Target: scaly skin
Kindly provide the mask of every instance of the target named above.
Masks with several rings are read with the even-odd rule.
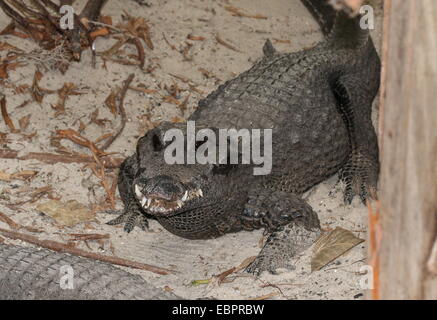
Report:
[[[102,262],[54,252],[48,250],[0,244],[0,300],[91,300],[118,300],[133,299],[144,300],[148,299],[163,300],[181,299],[173,294],[152,286],[137,275],[132,274],[108,264]],[[73,271],[73,289],[61,289],[60,283],[62,277],[61,270],[62,266],[70,266]]]
[[[147,218],[155,218],[170,232],[189,239],[203,239],[241,230],[267,229],[271,234],[260,255],[247,271],[257,274],[266,270],[273,272],[279,267],[286,267],[291,257],[311,245],[320,232],[319,221],[315,212],[301,197],[304,192],[338,172],[346,184],[345,201],[350,202],[357,194],[364,202],[376,189],[379,166],[376,134],[371,122],[371,106],[379,88],[380,61],[368,32],[359,28],[359,17],[351,18],[341,11],[334,22],[335,13],[320,0],[304,0],[305,3],[316,17],[322,15],[320,22],[327,35],[325,40],[312,49],[295,53],[278,54],[268,40],[264,48],[264,57],[249,70],[222,85],[199,103],[199,107],[188,119],[196,122],[196,126],[217,129],[273,129],[273,166],[271,175],[253,176],[251,165],[170,165],[165,163],[163,154],[168,143],[163,140],[164,133],[174,126],[184,129],[184,125],[163,123],[139,140],[136,153],[125,161],[120,172],[119,188],[125,207],[122,216],[109,223],[127,222],[124,229],[129,232],[138,222],[144,229]],[[180,202],[184,191],[191,193],[202,189],[203,197],[195,196],[186,201]],[[168,205],[174,206],[178,202],[184,205],[169,210]],[[154,199],[150,205],[146,200]]]

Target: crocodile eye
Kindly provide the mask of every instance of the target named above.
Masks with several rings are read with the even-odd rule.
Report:
[[[164,146],[160,138],[157,134],[154,134],[152,138],[152,144],[154,151],[161,151],[164,147]]]

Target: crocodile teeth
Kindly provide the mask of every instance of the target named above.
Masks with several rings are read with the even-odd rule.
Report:
[[[147,207],[151,207],[150,206],[152,202],[152,199],[147,199]]]
[[[146,202],[148,202],[148,199],[145,197],[144,196],[141,200],[141,203],[142,207],[145,207]],[[149,206],[148,204],[147,207]]]
[[[186,201],[188,198],[188,191],[185,191],[185,193],[183,197],[182,196],[182,201]]]
[[[199,197],[203,197],[203,192],[200,188],[197,192],[197,194]]]
[[[137,197],[137,198],[141,199],[143,196],[141,190],[141,189],[137,183],[135,186],[135,193]]]
[[[179,200],[177,202],[178,208],[181,208],[183,205],[183,201]]]

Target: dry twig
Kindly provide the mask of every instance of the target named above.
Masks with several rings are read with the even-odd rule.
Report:
[[[244,53],[238,49],[234,46],[228,43],[222,39],[219,35],[218,33],[216,36],[216,38],[217,42],[222,45],[226,47],[227,48],[240,53]]]
[[[5,123],[10,130],[10,131],[14,133],[17,132],[17,131],[14,124],[8,114],[6,104],[6,98],[3,94],[0,99],[0,103],[1,111],[2,116],[5,122]]]
[[[121,117],[121,123],[117,131],[111,138],[107,140],[105,144],[103,145],[102,150],[105,150],[111,146],[114,141],[118,138],[123,131],[126,124],[127,119],[126,112],[124,106],[124,100],[128,89],[130,85],[134,78],[134,74],[131,74],[124,83],[124,85],[120,92],[119,103],[118,109],[120,113]]]
[[[226,5],[225,10],[230,11],[233,16],[250,18],[259,19],[268,19],[268,17],[263,15],[257,14],[249,14],[242,11],[242,9],[232,6],[227,6]]]
[[[5,159],[11,159],[24,161],[29,160],[35,160],[43,162],[48,164],[65,163],[86,163],[88,164],[95,163],[95,157],[82,154],[71,154],[65,155],[46,153],[36,153],[32,152],[25,155],[19,156],[19,152],[14,150],[4,149],[0,149],[0,158]],[[113,158],[106,156],[100,159],[100,163],[107,169],[114,169],[119,167],[123,160],[124,159],[118,158]]]
[[[42,232],[41,230],[34,228],[20,225],[14,221],[6,215],[4,213],[0,212],[0,221],[2,221],[8,225],[9,225],[10,228],[14,230],[19,230],[23,229],[28,231],[31,232]]]

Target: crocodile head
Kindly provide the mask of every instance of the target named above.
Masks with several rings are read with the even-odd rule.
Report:
[[[174,141],[164,141],[165,132],[169,129],[168,124],[161,124],[160,126],[150,131],[138,141],[136,154],[138,167],[132,187],[135,197],[145,212],[156,217],[167,217],[204,207],[221,206],[225,207],[230,204],[237,193],[244,194],[244,179],[240,178],[243,172],[249,169],[241,165],[223,164],[169,164],[166,158],[166,149]],[[196,142],[196,150],[201,147],[202,143]],[[184,151],[188,145],[185,143]],[[186,131],[183,136],[186,137]]]

